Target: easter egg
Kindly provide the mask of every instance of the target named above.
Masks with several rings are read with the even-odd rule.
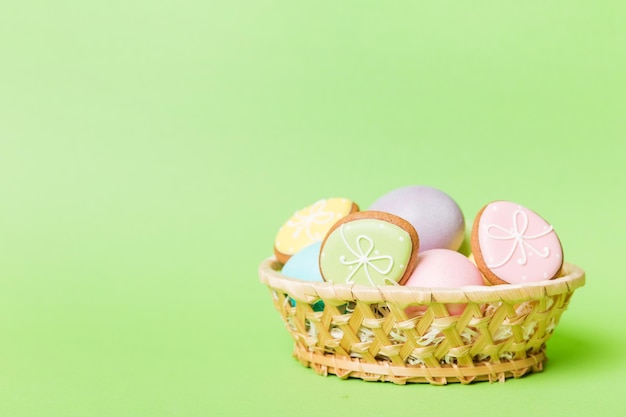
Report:
[[[281,273],[287,277],[310,282],[322,282],[323,280],[320,270],[318,260],[321,246],[321,242],[316,242],[302,249],[290,257],[282,268]],[[322,300],[319,300],[311,305],[313,311],[323,311],[325,305]],[[296,306],[296,300],[290,298],[289,301],[292,306]]]
[[[281,273],[286,276],[297,279],[312,282],[322,282],[323,280],[319,266],[319,256],[321,245],[321,241],[312,244],[304,248],[290,257],[283,267]]]
[[[459,206],[449,195],[433,187],[415,185],[396,189],[382,196],[373,202],[369,209],[391,213],[402,218],[411,223],[419,235],[420,243],[420,250],[424,251],[437,248],[454,250],[458,250],[463,242],[465,234],[465,223],[463,214]]]
[[[458,252],[445,249],[433,249],[419,254],[417,258],[417,264],[413,272],[404,285],[408,287],[437,288],[456,288],[466,286],[480,286],[484,285],[483,276],[475,265],[466,257]],[[459,315],[466,309],[464,304],[452,304],[446,304],[448,311],[451,315]],[[411,315],[412,313],[423,310],[423,307],[414,306],[407,309],[407,314]]]

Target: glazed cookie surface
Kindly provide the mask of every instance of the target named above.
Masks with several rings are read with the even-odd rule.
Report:
[[[373,286],[401,284],[409,277],[415,266],[419,244],[418,235],[412,225],[400,217],[387,213],[371,211],[353,213],[345,217],[336,223],[323,241],[319,260],[320,268],[324,280],[337,283],[353,283]]]
[[[345,198],[331,198],[320,200],[309,206],[295,212],[293,216],[280,228],[276,236],[274,244],[274,252],[277,260],[282,263],[286,263],[289,258],[302,249],[316,242],[321,241],[332,226],[338,220],[353,212],[357,212],[359,208],[357,204],[350,200]]]
[[[553,227],[534,211],[515,203],[506,201],[496,201],[486,205],[477,215],[472,228],[471,244],[476,264],[487,279],[494,284],[535,282],[554,278],[559,274],[563,261],[563,253],[560,241]]]

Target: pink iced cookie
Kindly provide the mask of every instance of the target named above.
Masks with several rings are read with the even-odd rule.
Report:
[[[417,264],[415,269],[405,284],[405,286],[429,288],[456,288],[466,286],[479,286],[484,285],[483,277],[475,265],[466,257],[458,252],[445,249],[432,249],[419,254],[417,260]],[[465,304],[447,304],[446,306],[450,315],[460,315],[465,309]],[[419,311],[423,311],[426,307],[415,306],[406,308],[407,314],[410,316]]]
[[[561,269],[563,261],[563,253],[560,241],[552,226],[536,213],[516,203],[505,201],[496,201],[486,205],[477,215],[472,230],[471,244],[476,263],[480,270],[491,283],[497,284],[533,282],[551,279],[557,276]]]

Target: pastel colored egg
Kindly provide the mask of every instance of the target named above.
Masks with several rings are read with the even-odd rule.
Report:
[[[321,245],[321,241],[312,244],[308,246],[291,256],[282,268],[281,273],[287,277],[310,282],[324,282],[320,272],[319,263],[319,256]],[[323,311],[325,305],[322,300],[319,300],[311,305],[313,311]],[[296,306],[296,300],[290,298],[289,301],[292,306]]]
[[[413,270],[419,245],[418,237],[413,227],[403,219],[388,213],[366,211],[354,213],[342,219],[335,224],[323,241],[320,256],[320,268],[324,280],[337,283],[352,283],[373,286],[402,284]]]
[[[439,248],[457,250],[461,247],[464,239],[465,229],[465,222],[463,214],[457,203],[448,195],[442,191],[432,187],[415,185],[396,189],[382,196],[372,203],[369,209],[391,213],[404,219],[411,223],[419,235],[421,251]]]
[[[282,268],[281,273],[286,276],[297,279],[312,282],[324,282],[319,267],[319,257],[321,246],[321,241],[312,244],[308,246],[291,256]]]
[[[494,284],[535,282],[554,278],[559,274],[563,261],[563,253],[560,241],[553,227],[544,219],[533,211],[516,203],[508,201],[496,201],[486,205],[477,215],[473,225],[471,243],[476,263],[487,279]]]
[[[480,286],[484,285],[483,276],[475,265],[466,257],[458,252],[446,249],[433,249],[428,251],[423,252],[418,255],[417,262],[415,269],[404,285],[408,287],[437,288],[456,288],[466,286]],[[446,304],[448,311],[451,315],[460,315],[465,309],[465,304]],[[407,307],[407,314],[412,315],[416,312],[423,311],[425,307],[417,306]]]
[[[351,213],[358,211],[359,209],[358,205],[349,199],[343,198],[332,198],[319,200],[311,205],[295,212],[280,228],[275,238],[274,245],[274,251],[276,258],[279,262],[284,263],[293,255],[305,247],[311,244],[322,240],[328,231],[336,221]]]

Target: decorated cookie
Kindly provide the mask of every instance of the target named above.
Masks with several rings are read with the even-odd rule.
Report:
[[[436,288],[456,288],[466,286],[480,286],[484,285],[483,277],[481,273],[471,260],[460,253],[455,251],[444,249],[433,249],[428,251],[422,252],[418,255],[417,262],[415,269],[404,285],[411,287]],[[447,304],[446,306],[450,315],[459,315],[465,310],[465,304]],[[407,314],[410,316],[417,312],[425,310],[425,307],[417,306],[411,306],[406,309]]]
[[[435,188],[424,186],[409,186],[393,190],[376,200],[368,209],[391,213],[404,219],[411,223],[419,235],[421,251],[439,248],[458,250],[463,242],[465,235],[465,221],[461,210],[455,201],[445,193]]]
[[[294,254],[305,247],[322,240],[328,231],[336,221],[353,212],[357,212],[359,208],[355,203],[348,199],[342,198],[333,198],[329,199],[322,199],[309,206],[298,211],[280,228],[275,240],[274,247],[274,251],[276,258],[279,262],[284,263]]]
[[[323,241],[319,260],[320,268],[324,280],[337,283],[353,283],[373,286],[401,284],[405,281],[414,269],[419,245],[418,235],[412,225],[405,220],[389,213],[370,211],[353,213],[338,221],[331,229]]]
[[[561,269],[563,261],[563,253],[559,238],[551,225],[536,213],[516,203],[505,201],[496,201],[486,205],[477,215],[473,225],[471,240],[471,245],[476,263],[480,270],[491,283],[496,284],[533,282],[551,279],[557,276]]]

